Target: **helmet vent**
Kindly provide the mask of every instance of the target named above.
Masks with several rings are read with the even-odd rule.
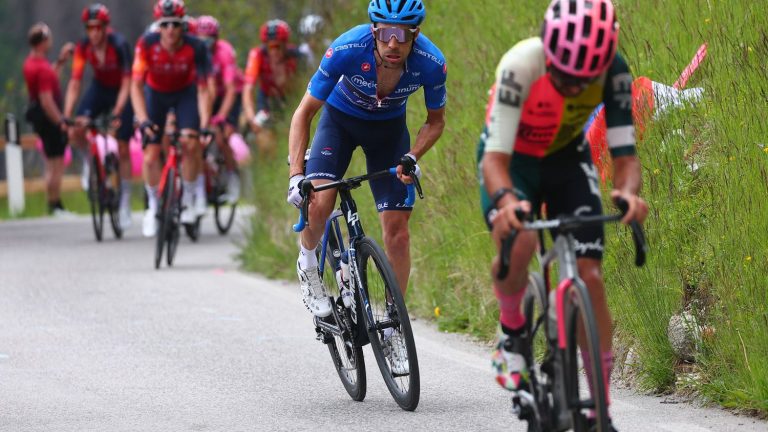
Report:
[[[598,47],[598,48],[603,46],[605,32],[603,29],[599,29],[598,31],[596,45],[594,46]]]
[[[583,29],[582,36],[586,38],[590,36],[591,33],[592,19],[590,16],[585,16],[583,24]]]
[[[576,0],[570,0],[569,5],[569,15],[575,15],[577,12],[577,4]]]
[[[584,45],[579,46],[579,51],[577,56],[575,68],[579,69],[583,68],[586,58],[587,51],[587,47]]]
[[[572,42],[574,41],[575,29],[575,24],[571,22],[572,23],[568,23],[567,28],[566,38],[567,40]]]
[[[597,69],[599,64],[600,56],[596,55],[594,57],[593,55],[592,61],[590,66],[590,70],[595,70]]]
[[[562,62],[567,64],[568,63],[570,62],[571,52],[569,49],[565,48],[563,49]]]
[[[607,18],[607,6],[605,2],[602,2],[601,4],[600,17],[601,21],[605,21]]]

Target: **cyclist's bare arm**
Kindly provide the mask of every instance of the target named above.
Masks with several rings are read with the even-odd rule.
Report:
[[[215,115],[226,118],[228,116],[231,109],[234,104],[237,95],[237,91],[234,82],[229,83],[225,83],[225,92],[219,111]]]
[[[80,94],[81,88],[81,80],[79,79],[71,78],[68,83],[65,97],[64,112],[64,116],[70,119],[74,111],[74,107],[77,100]]]
[[[198,107],[200,118],[200,128],[207,128],[209,124],[211,113],[211,108],[209,103],[209,99],[210,95],[208,89],[207,80],[197,84],[197,90],[198,92],[197,97]]]
[[[614,189],[611,194],[613,198],[621,197],[629,203],[629,208],[622,222],[627,223],[632,220],[636,220],[642,224],[648,212],[647,203],[638,196],[642,184],[641,173],[641,165],[639,159],[636,155],[629,155],[617,157],[613,159],[614,169]]]
[[[143,91],[144,83],[144,79],[134,79],[131,81],[130,88],[130,95],[132,104],[134,109],[135,115],[139,123],[142,123],[148,120],[145,96]]]
[[[303,173],[304,169],[304,157],[308,144],[310,132],[310,127],[312,120],[325,102],[314,97],[307,92],[300,103],[292,118],[290,127],[289,138],[290,176]]]
[[[131,76],[124,76],[121,81],[121,85],[119,90],[117,99],[113,108],[112,113],[116,117],[120,115],[124,109],[130,95],[131,83]]]
[[[247,120],[249,124],[252,122],[255,115],[254,100],[253,92],[255,87],[256,83],[250,84],[245,82],[242,92],[242,103],[245,115]]]
[[[424,154],[430,150],[442,134],[445,126],[445,107],[435,110],[427,109],[427,118],[425,123],[420,129],[417,135],[413,146],[411,152],[417,159],[421,159]]]

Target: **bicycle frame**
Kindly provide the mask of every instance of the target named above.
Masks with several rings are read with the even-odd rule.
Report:
[[[349,234],[349,245],[347,250],[349,262],[350,276],[350,283],[354,285],[353,292],[359,295],[365,312],[367,316],[368,331],[378,331],[392,327],[397,327],[398,323],[393,321],[384,324],[374,325],[374,319],[367,293],[359,287],[363,286],[357,266],[356,249],[354,244],[365,236],[356,205],[350,191],[360,186],[362,182],[390,175],[396,175],[396,167],[363,176],[355,177],[313,187],[309,182],[305,183],[306,192],[310,190],[319,191],[337,188],[340,198],[340,209],[333,212],[326,222],[323,236],[321,242],[321,254],[319,262],[319,270],[322,275],[324,270],[328,251],[329,233],[334,232],[338,241],[339,254],[344,253],[343,239],[338,221],[338,217],[344,217],[346,222]],[[342,334],[340,326],[327,323],[322,320],[315,320],[320,328],[336,334]],[[294,231],[298,232],[302,230],[306,224],[306,217],[308,200],[305,200],[305,205],[302,209],[299,221],[294,227]],[[407,188],[408,195],[405,203],[410,206],[415,202],[415,185],[409,184]],[[356,315],[356,304],[353,303],[351,314],[354,322],[358,323]],[[336,323],[340,323],[335,308],[332,309]]]

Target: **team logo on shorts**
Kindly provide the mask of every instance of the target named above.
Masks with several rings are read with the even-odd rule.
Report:
[[[326,51],[325,56],[327,58],[331,58],[334,52],[333,49],[334,48],[330,48]]]
[[[371,68],[371,65],[368,63],[366,62],[361,65],[362,72],[369,72]]]
[[[321,152],[322,155],[327,156],[331,156],[332,154],[332,148],[330,147],[324,147]]]

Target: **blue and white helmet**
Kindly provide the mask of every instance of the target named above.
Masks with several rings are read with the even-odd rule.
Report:
[[[368,14],[371,22],[376,23],[399,24],[417,26],[421,24],[425,18],[426,11],[422,0],[371,0],[368,9]]]

